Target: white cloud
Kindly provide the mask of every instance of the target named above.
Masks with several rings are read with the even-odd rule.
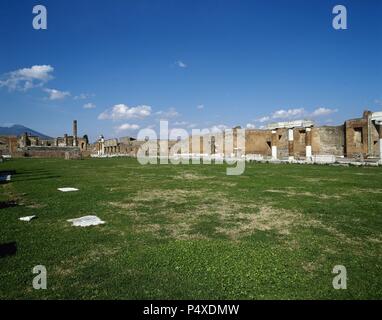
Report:
[[[86,109],[92,109],[96,108],[96,105],[93,103],[87,103],[83,105],[83,108]]]
[[[176,62],[176,65],[181,68],[187,68],[187,64],[185,64],[182,60],[181,62],[180,60]]]
[[[54,89],[50,89],[46,88],[43,90],[49,94],[48,100],[60,100],[65,98],[69,96],[70,96],[70,92],[66,91],[62,91]]]
[[[186,127],[189,129],[192,129],[197,127],[197,124],[195,123],[190,123],[186,121],[178,121],[174,122],[174,124],[175,126]]]
[[[83,100],[94,97],[94,94],[93,94],[82,93],[78,95],[73,97],[74,100]]]
[[[337,110],[339,109],[333,109],[321,107],[313,111],[314,112],[310,115],[313,117],[324,116],[332,114],[339,111]]]
[[[156,115],[160,116],[161,119],[164,120],[177,117],[180,115],[176,110],[175,108],[170,108],[166,111],[160,111],[156,112]]]
[[[184,121],[178,121],[174,122],[174,125],[179,126],[184,126],[188,124],[188,122]]]
[[[0,87],[6,87],[10,90],[18,90],[25,91],[32,88],[39,87],[43,85],[54,77],[50,74],[55,70],[52,66],[48,65],[34,65],[34,66],[13,71],[5,74],[1,76],[0,83]]]
[[[132,124],[127,123],[123,124],[115,128],[118,132],[130,130],[137,130],[141,127],[140,126],[136,124]]]
[[[227,129],[229,129],[229,127],[223,124],[218,124],[220,125],[215,125],[210,128],[210,130],[212,133],[216,133],[224,131]]]
[[[266,116],[262,117],[257,120],[258,122],[263,123],[270,120],[270,117],[269,116]]]
[[[203,109],[204,109],[204,105],[202,104],[201,104],[196,107],[196,108],[200,110]]]
[[[256,127],[254,124],[248,123],[246,126],[247,129],[255,129]]]
[[[147,117],[151,115],[151,107],[146,105],[141,105],[134,107],[128,107],[127,105],[123,104],[118,104],[109,109],[108,109],[101,113],[98,117],[99,120],[121,120],[135,118],[143,118]]]
[[[325,116],[338,112],[338,109],[333,109],[321,107],[319,107],[312,112],[308,112],[303,108],[285,109],[281,109],[274,112],[269,116],[266,116],[256,119],[257,122],[263,123],[271,120],[272,119],[276,120],[280,119],[291,120],[295,120],[299,118],[312,118],[316,117]]]
[[[275,119],[280,119],[291,118],[300,117],[304,115],[305,113],[305,109],[303,108],[297,108],[295,109],[291,109],[285,110],[283,109],[275,111],[272,115],[272,118]]]

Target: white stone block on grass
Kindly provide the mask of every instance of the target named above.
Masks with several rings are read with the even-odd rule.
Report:
[[[0,181],[8,181],[6,182],[11,181],[11,175],[4,175],[0,176]]]
[[[20,217],[19,220],[22,221],[29,222],[35,218],[36,218],[36,215],[34,215],[30,216]]]
[[[98,225],[106,223],[96,216],[92,215],[87,215],[89,216],[84,216],[79,218],[66,220],[72,223],[72,226],[85,227]]]
[[[76,188],[67,187],[63,187],[65,188],[58,188],[59,191],[64,192],[75,192],[80,190]]]

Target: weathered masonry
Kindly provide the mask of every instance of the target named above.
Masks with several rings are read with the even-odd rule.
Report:
[[[70,159],[73,158],[80,158],[85,155],[89,156],[90,154],[88,139],[86,135],[81,138],[78,137],[77,128],[77,121],[74,119],[72,129],[73,133],[70,137],[67,133],[62,137],[48,139],[48,138],[43,139],[37,136],[32,135],[26,132],[18,137],[0,137],[0,154],[6,155],[7,154],[16,157],[34,157],[55,158],[57,157]],[[2,143],[4,147],[1,147]]]
[[[333,126],[315,126],[315,122],[308,120],[300,120],[272,123],[268,125],[266,129],[245,129],[245,147],[237,145],[237,134],[239,127],[233,128],[231,137],[224,132],[204,134],[199,136],[190,137],[186,140],[170,141],[164,143],[158,140],[158,153],[163,152],[163,148],[168,148],[168,155],[203,154],[220,156],[241,157],[274,161],[306,161],[320,162],[316,159],[328,159],[333,162],[341,158],[370,161],[382,162],[382,111],[378,112],[365,111],[361,118],[346,120],[343,125]],[[86,135],[81,138],[78,137],[77,126],[77,121],[73,121],[73,135],[64,134],[64,136],[45,140],[25,133],[19,137],[0,137],[0,155],[47,157],[54,157],[77,158],[87,156],[125,156],[136,157],[138,151],[145,142],[129,137],[106,139],[102,136],[93,144],[89,144]],[[172,147],[180,143],[185,146],[186,152]],[[232,144],[232,150],[228,150],[222,139]]]
[[[362,119],[354,119],[346,121],[345,124],[346,136],[345,153],[349,158],[356,154],[361,154],[366,157],[378,157],[382,152],[382,145],[381,141],[382,137],[382,112],[373,112],[365,111]]]
[[[365,111],[362,118],[349,120],[345,121],[344,125],[334,126],[324,126],[316,127],[313,121],[305,120],[290,121],[273,123],[269,124],[265,130],[255,129],[247,129],[245,135],[245,155],[253,155],[259,158],[274,160],[310,160],[315,157],[325,156],[333,158],[370,159],[381,159],[382,151],[382,112],[375,112]],[[210,133],[210,135],[201,137],[200,149],[203,150],[203,146],[208,146],[206,152],[227,154],[224,149],[215,147],[215,141],[220,139],[215,135]],[[238,157],[239,149],[235,148]]]
[[[331,155],[336,157],[357,158],[381,158],[382,152],[382,112],[375,112],[365,111],[362,118],[347,120],[343,125],[337,126],[326,126],[316,127],[312,121],[294,121],[269,124],[267,130],[262,130],[261,133],[256,130],[251,130],[247,131],[246,154],[257,153],[269,156],[274,159],[308,159],[313,156],[322,155]],[[262,142],[259,147],[259,141],[264,141]]]
[[[226,150],[222,138],[228,138],[224,132],[207,134],[191,137],[183,142],[190,154],[194,153],[236,156],[236,157],[249,156],[260,159],[279,160],[305,160],[309,161],[321,157],[333,159],[340,158],[380,160],[382,153],[382,112],[376,112],[364,111],[362,118],[345,121],[343,125],[335,126],[322,126],[316,127],[314,121],[302,120],[272,123],[268,125],[266,129],[246,129],[245,134],[245,150],[241,150],[236,144],[235,136],[238,128],[233,128],[233,152]],[[104,140],[103,136],[96,144],[96,154],[103,156],[114,156],[121,155],[136,156],[137,151],[144,141],[138,141],[128,137],[119,139]],[[169,149],[177,142],[171,140],[168,144]],[[158,153],[161,149],[159,140],[158,141]]]

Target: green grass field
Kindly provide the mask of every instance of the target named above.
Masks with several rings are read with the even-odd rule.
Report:
[[[141,166],[133,159],[93,159],[77,161],[38,159],[19,159],[0,164],[0,170],[16,169],[11,183],[0,185],[0,202],[16,201],[19,205],[0,209],[0,244],[17,241],[17,254],[0,258],[0,299],[257,299],[382,299],[382,169],[373,167],[342,167],[307,165],[248,164],[242,176],[227,176],[224,165],[157,165]],[[66,220],[90,214],[99,216],[107,224],[85,228],[72,227]],[[32,286],[34,265],[45,265],[48,273],[48,290],[34,290]],[[334,265],[345,265],[348,275],[347,290],[334,290],[332,284]],[[60,187],[78,187],[80,192],[64,193],[56,190]],[[29,223],[18,221],[19,217],[35,214],[39,217]]]

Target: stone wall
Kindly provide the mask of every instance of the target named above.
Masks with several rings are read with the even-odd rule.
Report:
[[[344,126],[343,125],[339,126],[327,126],[312,128],[312,151],[314,155],[328,155],[343,156],[345,152],[345,140]]]
[[[15,136],[1,136],[0,139],[0,153],[3,155],[10,155],[14,154],[17,150],[17,137]]]
[[[356,157],[360,155],[364,157],[379,157],[379,135],[377,126],[371,121],[372,112],[368,111],[365,111],[362,118],[349,120],[345,122],[346,138],[345,152],[348,157]]]
[[[255,130],[251,129],[253,130],[247,130],[246,133],[246,144],[245,149],[246,147],[245,153],[248,154],[260,154],[268,156],[272,155],[271,154],[271,143],[272,135],[271,130]]]
[[[276,129],[275,138],[276,139],[275,143],[277,147],[277,158],[279,159],[283,159],[287,158],[289,154],[288,149],[288,130],[283,128],[279,129]]]
[[[368,152],[368,142],[367,144],[368,136],[367,119],[362,118],[358,119],[349,120],[345,122],[346,136],[346,145],[345,150],[348,157],[353,157],[361,153],[365,157]]]
[[[34,146],[26,147],[21,149],[16,153],[16,157],[19,156],[27,157],[42,158],[60,158],[69,159],[80,158],[81,153],[79,147],[54,147]]]
[[[379,125],[375,125],[373,122],[370,128],[371,139],[370,144],[370,146],[369,155],[373,157],[379,157],[380,155],[380,147],[379,130]]]

